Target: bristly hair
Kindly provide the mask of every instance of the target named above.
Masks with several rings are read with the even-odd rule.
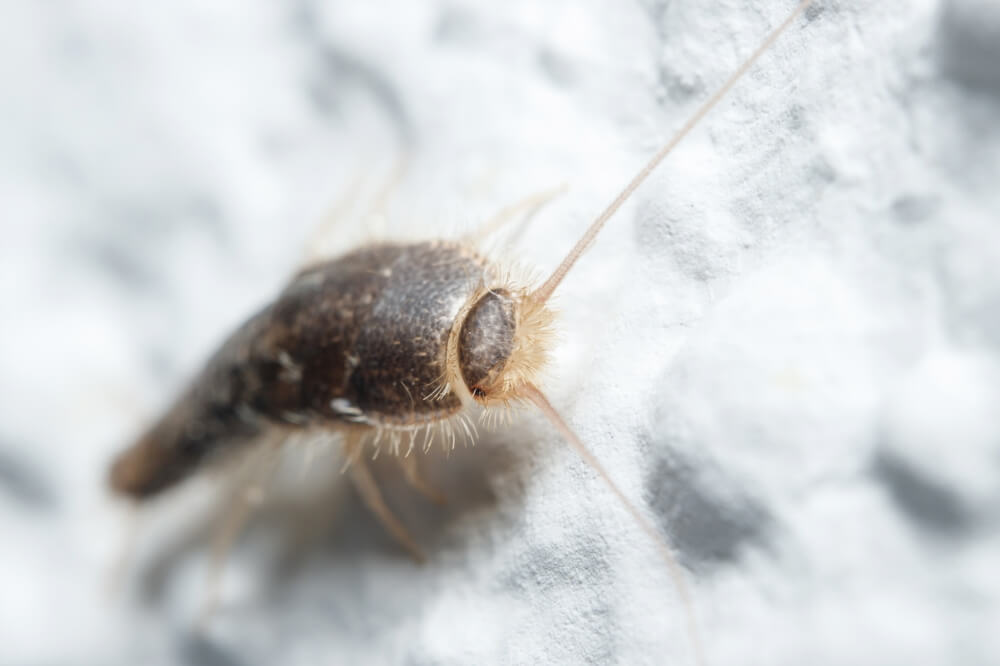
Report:
[[[537,380],[539,374],[548,363],[554,335],[555,312],[543,304],[528,297],[528,289],[518,290],[518,305],[513,349],[500,377],[500,385],[497,389],[499,399],[505,403],[511,400],[523,401],[520,388]]]
[[[479,433],[475,423],[466,412],[459,411],[445,418],[403,426],[384,424],[378,425],[361,435],[359,443],[352,454],[345,459],[341,472],[345,471],[363,455],[373,460],[377,459],[383,452],[394,457],[407,457],[416,452],[428,453],[435,443],[439,443],[442,452],[448,453],[460,443],[464,446],[475,445]]]

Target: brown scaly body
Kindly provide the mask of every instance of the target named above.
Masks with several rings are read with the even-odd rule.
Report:
[[[139,499],[149,498],[183,480],[208,461],[247,446],[269,427],[348,426],[412,431],[452,417],[463,408],[463,396],[472,395],[485,401],[492,382],[518,363],[515,340],[518,326],[518,296],[498,286],[496,270],[483,258],[459,243],[376,244],[309,268],[298,274],[275,301],[250,319],[228,339],[172,409],[112,466],[111,485],[117,492]]]

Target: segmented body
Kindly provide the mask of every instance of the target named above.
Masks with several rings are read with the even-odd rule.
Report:
[[[121,455],[112,468],[111,485],[119,492],[139,499],[153,496],[181,481],[209,461],[250,445],[267,427],[301,428],[317,426],[413,429],[452,417],[464,407],[460,396],[448,381],[449,342],[458,353],[462,376],[469,386],[500,372],[511,354],[516,325],[511,299],[489,289],[496,277],[489,261],[459,243],[439,241],[405,244],[371,245],[301,271],[275,301],[246,322],[230,336],[169,412],[140,440]]]

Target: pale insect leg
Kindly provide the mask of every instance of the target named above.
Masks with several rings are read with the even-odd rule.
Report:
[[[428,483],[421,473],[418,456],[412,455],[407,455],[399,458],[404,474],[405,478],[411,487],[417,491],[434,504],[443,505],[447,503],[447,498],[443,493]]]
[[[231,499],[232,504],[226,514],[225,519],[212,540],[209,566],[206,576],[206,589],[199,618],[199,625],[206,625],[218,603],[219,595],[225,563],[229,553],[254,509],[264,501],[266,488],[278,466],[277,449],[280,440],[271,440],[261,444],[261,450],[252,454],[243,472],[235,483],[236,489]]]
[[[333,235],[334,230],[349,217],[362,195],[365,168],[359,168],[345,192],[325,215],[315,231],[310,235],[301,265],[308,266],[322,261],[331,255],[327,242]],[[392,193],[408,171],[409,158],[406,153],[396,159],[392,168],[371,197],[371,201],[359,218],[368,232],[369,242],[385,235],[385,211]]]
[[[369,222],[374,221],[380,226],[383,233],[387,207],[392,193],[403,179],[408,171],[410,161],[409,154],[405,152],[398,156],[390,172],[372,198],[372,202],[363,221]]]
[[[568,187],[564,184],[557,187],[532,194],[502,209],[491,218],[475,229],[463,235],[460,240],[468,244],[477,245],[494,233],[520,216],[522,225],[528,221],[544,206],[567,191]],[[516,231],[523,231],[523,226]],[[512,242],[513,238],[506,242]]]
[[[310,235],[305,248],[301,265],[305,267],[318,263],[328,257],[328,251],[325,241],[330,238],[335,228],[344,220],[359,198],[363,179],[363,170],[359,169],[355,174],[346,190],[323,217],[316,229]]]
[[[357,449],[361,446],[362,432],[350,431],[345,436],[344,448],[346,456],[351,462],[347,470],[356,489],[368,508],[373,512],[388,532],[401,544],[405,547],[416,561],[422,562],[426,559],[407,529],[392,512],[386,503],[369,468],[365,457],[357,454]]]

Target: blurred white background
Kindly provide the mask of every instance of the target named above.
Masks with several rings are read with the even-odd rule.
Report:
[[[439,511],[400,491],[394,499],[431,556],[422,567],[405,558],[351,495],[276,504],[248,533],[230,560],[218,615],[202,634],[194,630],[213,515],[172,497],[141,519],[139,560],[113,597],[103,587],[128,523],[103,485],[108,459],[164,407],[227,332],[279,290],[338,201],[353,205],[323,239],[331,253],[375,237],[435,237],[469,228],[520,197],[566,182],[571,190],[533,219],[508,257],[545,274],[622,185],[791,8],[791,3],[635,1],[194,2],[4,1],[0,23],[0,660],[2,664],[693,663],[676,594],[657,553],[597,480],[534,415],[437,465],[454,500]],[[986,1],[873,3],[818,1],[610,224],[560,293],[561,341],[545,384],[551,398],[625,489],[668,534],[690,572],[699,621],[712,664],[997,664],[1000,656],[1000,187],[1000,9]],[[409,167],[377,217],[366,205],[403,159]]]

